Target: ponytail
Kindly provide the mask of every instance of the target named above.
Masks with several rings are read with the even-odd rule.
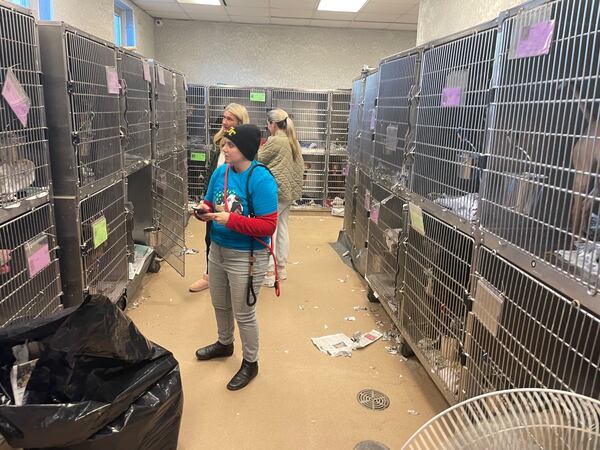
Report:
[[[296,161],[301,157],[301,150],[294,124],[287,112],[281,109],[275,109],[268,112],[268,121],[277,125],[278,129],[284,131],[289,141],[292,152],[293,160]]]

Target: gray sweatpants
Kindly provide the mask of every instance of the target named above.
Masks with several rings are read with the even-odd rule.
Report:
[[[238,325],[243,349],[243,358],[251,363],[258,360],[259,337],[255,306],[247,306],[247,294],[249,279],[249,262],[250,252],[225,248],[212,242],[209,254],[209,286],[216,317],[219,342],[226,345],[232,343],[234,339],[234,318]],[[254,251],[255,258],[253,283],[255,292],[257,296],[264,279],[268,264],[269,255],[267,250],[263,248],[261,244],[256,243],[258,249]]]

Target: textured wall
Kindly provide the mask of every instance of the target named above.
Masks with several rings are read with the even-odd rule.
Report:
[[[208,84],[221,83],[254,86],[286,87],[310,89],[350,88],[352,79],[359,75],[363,64],[375,66],[381,58],[414,46],[416,34],[412,32],[322,28],[267,25],[254,25],[165,20],[163,26],[155,27],[156,59],[185,73],[189,82]]]
[[[419,15],[417,37],[417,45],[458,32],[475,25],[494,19],[502,11],[523,3],[525,0],[421,0]]]
[[[53,20],[65,22],[93,35],[114,43],[113,22],[114,0],[54,0],[53,5]],[[134,9],[134,15],[136,23],[136,29],[137,51],[142,54],[149,57],[153,57],[155,52],[154,29],[154,20],[147,14],[139,8],[133,5]]]

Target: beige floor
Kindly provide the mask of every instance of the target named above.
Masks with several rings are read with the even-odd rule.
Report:
[[[209,293],[189,294],[186,287],[204,270],[203,242],[204,226],[193,219],[188,229],[187,245],[202,252],[187,257],[187,275],[184,280],[165,264],[160,273],[146,276],[141,293],[129,303],[139,302],[139,306],[127,312],[146,336],[174,352],[181,366],[185,400],[184,412],[179,444],[181,450],[216,449],[351,449],[362,440],[377,440],[396,450],[422,424],[447,405],[423,368],[414,360],[403,361],[400,357],[389,354],[384,348],[391,343],[381,341],[355,353],[351,358],[333,358],[319,352],[310,341],[311,337],[342,332],[349,335],[358,330],[368,331],[377,327],[376,322],[384,319],[388,330],[389,322],[380,306],[374,307],[378,312],[352,310],[357,305],[374,306],[366,300],[363,280],[340,260],[328,243],[336,240],[342,219],[324,215],[293,215],[290,220],[292,244],[288,280],[283,283],[283,295],[277,299],[271,290],[261,290],[258,307],[261,343],[260,374],[248,387],[239,392],[230,392],[224,387],[241,363],[239,340],[233,357],[226,360],[199,362],[194,359],[195,348],[215,341],[216,329]],[[385,392],[391,399],[391,406],[385,411],[370,411],[357,403],[356,394],[365,387]],[[347,316],[356,316],[355,322],[343,320]],[[410,415],[407,410],[417,411],[420,415]]]

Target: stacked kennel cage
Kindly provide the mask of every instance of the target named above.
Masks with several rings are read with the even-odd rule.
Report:
[[[598,276],[595,235],[599,198],[594,181],[598,147],[596,124],[600,102],[598,52],[600,33],[598,2],[567,0],[535,0],[500,15],[499,19],[416,49],[418,67],[415,115],[409,117],[403,164],[398,156],[382,147],[396,140],[395,129],[379,121],[386,117],[387,59],[381,62],[372,178],[358,170],[357,189],[369,192],[371,212],[366,273],[372,296],[378,287],[371,274],[384,265],[373,257],[377,240],[375,222],[382,220],[381,198],[406,198],[405,239],[400,244],[397,285],[401,332],[406,342],[401,351],[414,351],[450,404],[497,389],[528,387],[559,388],[597,397],[600,392],[600,321],[595,291]],[[363,152],[357,158],[363,169],[369,168],[370,156]],[[358,207],[354,216],[344,222],[360,222]],[[401,100],[391,104],[399,110],[404,106]],[[403,70],[397,67],[393,72],[402,78]]]
[[[125,200],[120,139],[119,104],[120,87],[117,66],[117,52],[113,45],[65,24],[48,22],[39,24],[45,101],[47,114],[58,243],[60,247],[60,261],[64,305],[69,306],[80,304],[86,292],[104,294],[116,303],[124,293],[128,279],[126,226],[125,221]]]
[[[305,165],[304,180],[304,187],[302,197],[298,203],[299,206],[312,206],[323,207],[326,194],[326,151],[328,139],[328,125],[329,93],[325,91],[305,91],[289,89],[272,89],[272,107],[284,109],[294,122],[301,147]]]
[[[210,155],[207,128],[207,87],[200,85],[188,85],[187,92],[187,122],[188,172],[188,196],[190,201],[198,201],[204,195],[207,185],[207,165],[210,159]]]
[[[348,149],[349,115],[351,91],[332,91],[330,94],[330,100],[328,124],[328,140],[326,158],[327,163],[326,186],[326,206],[330,206],[336,197],[343,199],[345,195],[345,187],[347,174],[348,154]]]
[[[41,76],[38,30],[31,12],[0,1],[0,23],[3,30],[13,30],[10,36],[3,34],[0,38],[0,81],[4,94],[0,99],[0,241],[0,328],[19,323],[55,312],[61,307],[60,299],[61,291],[55,224],[51,194],[50,161],[46,136],[46,121]]]

